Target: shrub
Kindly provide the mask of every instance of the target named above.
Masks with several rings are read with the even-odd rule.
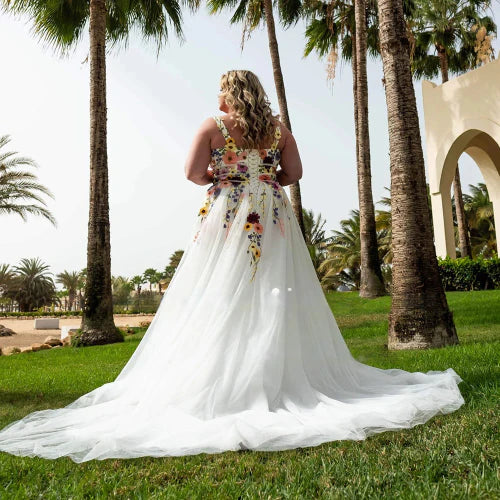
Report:
[[[478,290],[500,288],[500,259],[497,257],[487,259],[480,257],[474,259],[464,258],[451,259],[449,256],[444,259],[438,259],[439,269],[444,288],[448,291],[463,291]]]

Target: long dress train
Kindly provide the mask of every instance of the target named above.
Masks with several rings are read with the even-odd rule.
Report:
[[[224,147],[212,150],[213,185],[209,187],[178,268],[143,339],[117,378],[83,395],[64,408],[36,411],[0,430],[0,450],[16,455],[52,458],[68,456],[77,463],[95,459],[186,455],[244,449],[269,451],[311,446],[334,440],[360,440],[375,433],[411,427],[425,422],[433,416],[452,412],[465,403],[457,384],[463,380],[453,369],[413,373],[398,369],[381,369],[360,363],[350,354],[322,290],[285,190],[276,181],[276,170],[281,156],[277,145],[281,134],[278,126],[271,149],[239,149],[218,116],[214,118],[227,141]]]

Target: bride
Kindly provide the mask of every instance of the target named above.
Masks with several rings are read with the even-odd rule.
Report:
[[[266,95],[257,77],[251,71],[230,71],[222,76],[218,108],[226,114],[205,120],[193,141],[185,167],[187,179],[207,188],[179,266],[142,341],[116,379],[89,392],[63,408],[36,411],[0,430],[0,450],[17,455],[53,458],[68,456],[77,463],[93,459],[188,455],[245,449],[271,451],[313,446],[332,440],[361,440],[373,434],[421,425],[435,415],[455,411],[465,402],[457,386],[463,379],[452,369],[423,373],[373,367],[354,360],[344,341],[317,278],[311,259],[284,188],[302,177],[302,167],[294,136],[273,115]]]

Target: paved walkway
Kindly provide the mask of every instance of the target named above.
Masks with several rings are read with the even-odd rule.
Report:
[[[26,347],[36,343],[42,343],[47,336],[55,336],[59,338],[62,330],[58,329],[34,330],[34,318],[30,319],[10,319],[0,318],[0,324],[13,330],[17,334],[6,337],[0,337],[0,349],[9,346]],[[129,326],[139,326],[139,323],[145,321],[152,321],[155,315],[142,315],[138,316],[126,315],[114,315],[114,319],[115,325],[120,327]],[[59,318],[59,326],[73,326],[79,329],[81,322],[81,317],[75,317],[71,318]]]

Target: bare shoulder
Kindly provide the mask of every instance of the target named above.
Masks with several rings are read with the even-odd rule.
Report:
[[[200,128],[200,130],[209,131],[211,131],[217,128],[217,126],[213,116],[209,117],[208,117],[201,123]]]

